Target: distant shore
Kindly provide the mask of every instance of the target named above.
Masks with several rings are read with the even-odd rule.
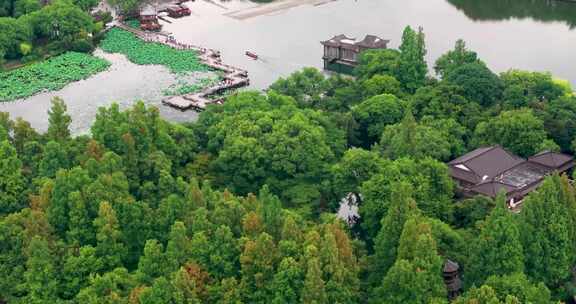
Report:
[[[336,1],[338,0],[279,0],[281,1],[270,2],[272,3],[263,4],[248,8],[234,11],[224,14],[227,16],[239,20],[244,20],[281,11],[285,10],[303,5],[309,5],[318,6],[327,3]]]

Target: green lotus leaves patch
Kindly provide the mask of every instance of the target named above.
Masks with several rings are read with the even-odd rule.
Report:
[[[108,61],[84,53],[68,52],[41,62],[37,63],[14,70],[6,72],[0,72],[0,101],[10,101],[31,96],[43,91],[51,91],[60,90],[68,84],[77,81],[82,80],[107,69],[111,65]]]
[[[106,37],[102,42],[100,46],[104,51],[111,53],[120,53],[126,55],[129,60],[134,63],[140,65],[161,65],[165,66],[173,73],[185,73],[201,71],[208,71],[208,67],[201,63],[196,52],[192,50],[178,50],[163,44],[146,42],[138,38],[132,33],[118,28],[114,28],[107,33]]]

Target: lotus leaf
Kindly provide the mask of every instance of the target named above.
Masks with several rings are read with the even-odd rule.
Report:
[[[111,64],[107,61],[88,54],[72,52],[68,52],[41,62],[37,63],[14,70],[6,72],[0,72],[0,101],[10,101],[28,97],[36,94],[42,91],[53,91],[61,89],[68,84],[77,81],[84,79],[107,69]]]

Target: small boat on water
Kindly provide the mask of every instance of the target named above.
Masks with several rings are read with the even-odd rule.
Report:
[[[255,60],[257,60],[259,58],[258,55],[252,52],[248,51],[246,51],[246,56],[250,57]]]

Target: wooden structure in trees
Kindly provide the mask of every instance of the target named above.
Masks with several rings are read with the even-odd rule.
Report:
[[[462,288],[462,283],[459,274],[460,265],[457,263],[448,259],[444,262],[443,272],[443,276],[445,284],[447,288],[448,293],[448,297],[450,300],[454,299],[459,296]]]
[[[373,49],[386,49],[389,41],[373,35],[368,35],[362,40],[357,42],[355,38],[350,38],[344,35],[338,35],[329,40],[323,41],[321,43],[324,48],[324,53],[323,57],[324,65],[324,69],[340,73],[351,74],[358,63],[360,53],[366,50]]]

